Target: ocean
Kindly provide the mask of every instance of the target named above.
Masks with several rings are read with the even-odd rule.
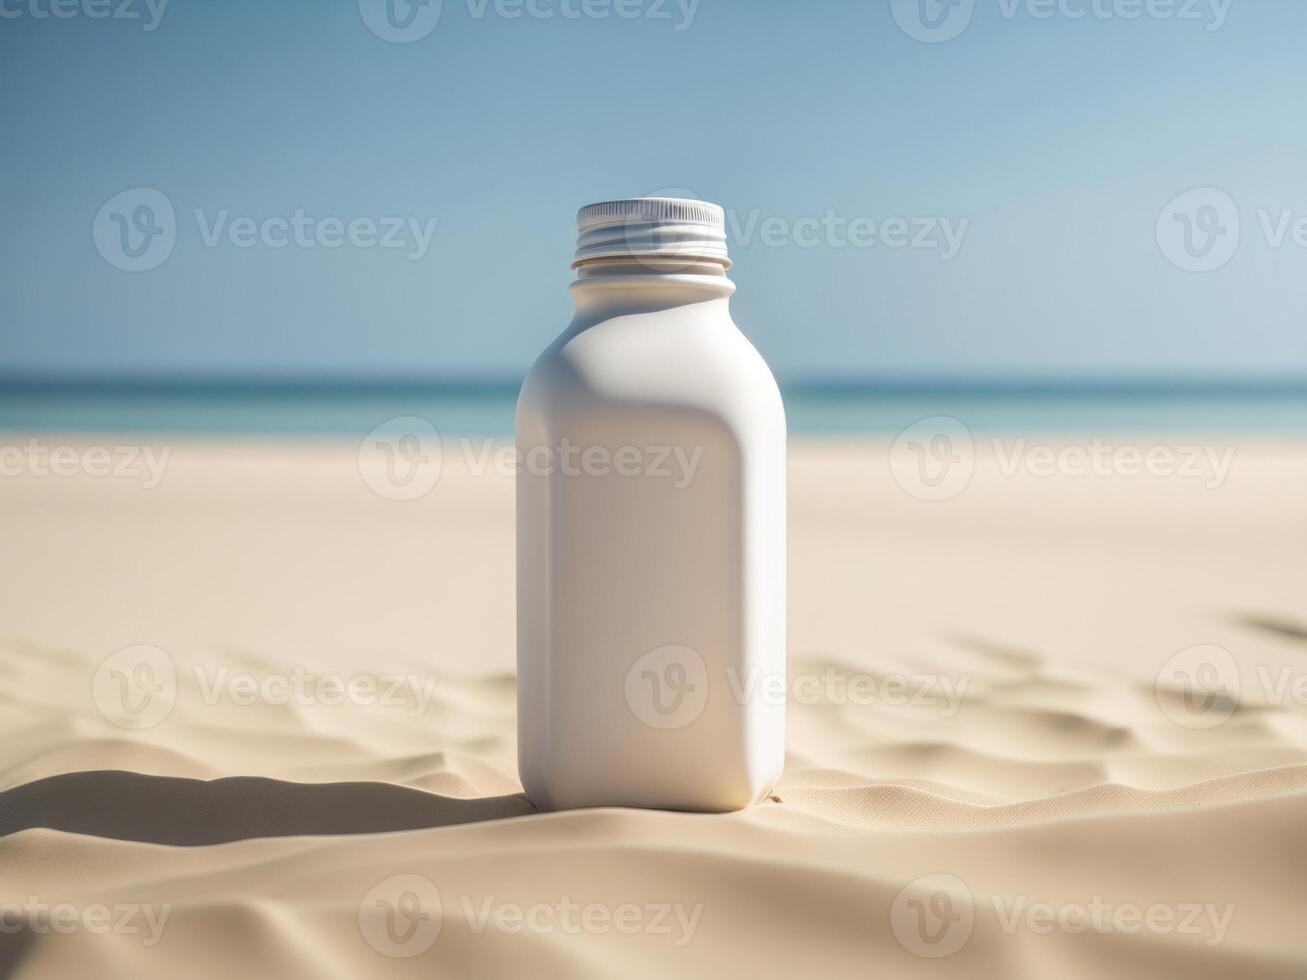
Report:
[[[511,436],[518,382],[386,383],[137,382],[61,383],[0,381],[0,431],[30,433],[118,433],[229,437],[358,438],[389,419],[412,416],[426,419],[444,436]],[[892,382],[802,383],[782,385],[791,435],[891,435],[924,418],[947,415],[973,431],[1002,433],[1053,432],[1105,434],[1142,431],[1165,432],[1307,433],[1307,383],[1098,383],[1042,384],[1010,383],[936,384]]]

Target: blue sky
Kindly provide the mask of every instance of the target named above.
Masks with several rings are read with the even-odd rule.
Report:
[[[1252,376],[1307,373],[1307,62],[1307,5],[1291,0],[963,0],[773,2],[748,0],[450,0],[414,9],[397,0],[389,22],[384,0],[111,0],[66,0],[58,18],[47,0],[0,0],[3,153],[0,157],[0,372],[368,377],[519,373],[568,320],[575,209],[588,201],[681,189],[730,209],[736,318],[783,377],[856,374],[899,377]]]

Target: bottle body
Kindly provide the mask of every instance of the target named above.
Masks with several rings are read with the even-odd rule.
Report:
[[[528,796],[542,809],[619,805],[707,811],[736,810],[764,797],[779,776],[784,754],[785,586],[785,419],[778,388],[764,361],[731,320],[724,270],[712,275],[671,275],[620,268],[576,283],[577,318],[531,368],[518,401],[517,541],[519,769]]]

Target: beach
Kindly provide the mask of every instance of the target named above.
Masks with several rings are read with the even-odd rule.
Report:
[[[611,809],[536,814],[516,779],[513,460],[490,443],[448,438],[412,500],[354,440],[39,436],[38,450],[14,451],[0,485],[0,705],[0,976],[518,977],[658,976],[1301,977],[1306,972],[1301,871],[1307,848],[1307,628],[1302,557],[1307,546],[1307,448],[1286,436],[1167,434],[973,436],[939,473],[889,438],[796,438],[790,448],[788,729],[786,771],[767,802],[722,816]]]

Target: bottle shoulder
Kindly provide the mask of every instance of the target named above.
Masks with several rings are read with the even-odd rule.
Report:
[[[777,384],[764,359],[731,318],[726,304],[707,303],[657,312],[613,317],[594,323],[574,323],[541,354],[528,373],[518,403],[519,420],[524,412],[554,414],[582,408],[588,411],[621,405],[642,404],[681,407],[745,426],[752,420],[783,425],[783,409]]]

